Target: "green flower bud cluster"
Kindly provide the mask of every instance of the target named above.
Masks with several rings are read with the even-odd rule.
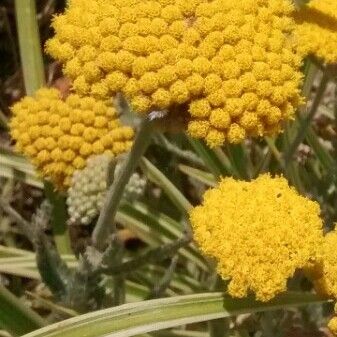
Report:
[[[70,223],[72,223],[87,225],[91,223],[95,217],[97,217],[103,205],[108,186],[110,164],[112,157],[108,155],[104,154],[89,158],[85,168],[81,170],[75,171],[72,177],[67,199],[68,211],[70,218]],[[137,173],[134,173],[131,177],[129,182],[126,187],[123,196],[124,199],[129,200],[135,200],[143,194],[146,186],[146,180]],[[114,180],[118,175],[121,168],[121,164],[120,162],[116,164],[114,175]]]
[[[135,200],[142,196],[144,193],[146,186],[147,182],[145,178],[144,178],[138,173],[134,173],[130,178],[129,182],[126,186],[123,194],[123,198],[129,201]],[[122,166],[120,162],[116,165],[115,174],[115,179],[117,178],[119,173]]]

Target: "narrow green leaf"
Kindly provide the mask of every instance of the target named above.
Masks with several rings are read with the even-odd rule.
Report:
[[[91,337],[109,336],[110,337],[129,337],[183,325],[242,314],[282,309],[285,310],[291,307],[302,306],[315,303],[322,303],[323,301],[313,294],[301,293],[290,293],[284,294],[267,303],[255,302],[250,299],[234,299],[227,297],[222,293],[206,293],[200,294],[174,297],[152,300],[129,304],[76,317],[41,329],[24,336],[27,337],[78,337],[82,336]]]
[[[124,203],[118,210],[116,218],[122,225],[134,232],[145,242],[154,247],[164,243],[168,243],[178,239],[182,238],[184,229],[181,224],[177,222],[165,215],[139,202],[136,202],[132,204]],[[179,254],[195,264],[199,267],[206,271],[209,270],[204,260],[194,245],[190,243],[189,247],[180,249]]]
[[[55,303],[51,300],[48,300],[42,297],[35,293],[33,293],[29,291],[25,291],[26,294],[30,297],[36,301],[45,308],[47,308],[52,311],[60,314],[70,318],[70,317],[74,317],[79,315],[79,313],[72,309],[59,305]]]
[[[173,276],[170,287],[171,289],[175,289],[179,291],[184,294],[190,294],[194,293],[199,292],[202,287],[200,283],[197,279],[187,275],[182,272],[176,271]],[[162,267],[159,265],[147,265],[140,270],[138,274],[142,273],[142,276],[146,277],[147,281],[152,287],[156,285],[158,279],[162,278],[166,271],[166,268]]]
[[[188,214],[192,207],[190,203],[185,197],[172,183],[162,172],[153,165],[150,161],[143,157],[141,161],[141,168],[145,175],[153,182],[159,185],[176,206],[184,213]]]
[[[35,254],[28,251],[14,249],[0,246],[0,269],[0,273],[28,278],[38,280],[42,278],[37,270]],[[148,296],[149,290],[145,287],[132,281],[126,280],[126,298],[127,302],[131,302],[144,300]],[[78,265],[78,261],[74,255],[62,255],[62,260],[66,262],[67,266],[71,269],[75,269]],[[106,278],[105,285],[108,292],[111,288],[112,290],[113,283]],[[4,256],[13,256],[11,257],[1,257]]]
[[[314,131],[310,126],[307,131],[306,139],[309,145],[310,145],[321,164],[327,172],[333,175],[337,175],[337,168],[336,163],[332,157],[326,149],[321,145],[317,136]]]
[[[27,278],[40,279],[41,277],[37,269],[36,262],[35,254],[30,253],[25,256],[7,257],[0,257],[0,273],[19,276]],[[62,258],[70,269],[74,269],[78,265],[78,261],[76,260],[75,256],[67,255],[63,255]]]
[[[231,163],[234,175],[238,178],[245,179],[249,179],[251,175],[251,164],[246,153],[246,151],[242,144],[228,144],[226,147],[227,152]]]
[[[34,256],[34,253],[29,251],[16,248],[12,247],[8,247],[1,245],[0,246],[0,258],[6,257],[10,257],[29,256]]]
[[[215,152],[211,149],[203,142],[199,140],[195,139],[189,137],[188,139],[190,143],[194,149],[198,154],[204,162],[207,168],[209,168],[215,177],[216,178],[220,178],[218,177],[226,175],[230,175],[233,173],[230,167],[225,166],[223,161],[221,161]]]
[[[184,174],[201,182],[210,187],[215,187],[217,183],[213,175],[207,172],[185,165],[181,164],[177,166]]]
[[[285,166],[287,167],[292,160],[295,153],[297,149],[301,142],[305,139],[309,126],[315,115],[320,104],[329,82],[329,76],[325,71],[324,73],[311,107],[309,111],[303,116],[298,115],[298,122],[299,126],[294,140],[292,140],[287,147],[287,151],[286,151],[284,156]]]
[[[44,321],[38,314],[33,311],[23,303],[23,301],[19,299],[10,292],[4,287],[0,284],[0,325],[2,326],[14,336],[20,336],[27,333],[40,328],[46,325]]]
[[[11,179],[15,179],[23,182],[29,185],[39,188],[43,189],[43,182],[39,179],[33,166],[21,157],[13,154],[7,153],[0,151],[0,176]]]
[[[45,81],[44,74],[44,70],[38,26],[36,13],[35,0],[15,0],[15,6],[17,23],[21,60],[25,85],[27,95],[31,95],[38,89],[43,86]]]

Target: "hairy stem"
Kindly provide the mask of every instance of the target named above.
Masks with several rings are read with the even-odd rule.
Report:
[[[126,185],[128,182],[132,174],[135,170],[142,156],[148,147],[152,132],[152,121],[148,118],[144,118],[140,126],[132,148],[130,152],[127,156],[120,171],[120,173],[109,188],[105,202],[92,235],[92,242],[95,248],[102,250],[104,249],[110,232],[114,227],[114,219]]]

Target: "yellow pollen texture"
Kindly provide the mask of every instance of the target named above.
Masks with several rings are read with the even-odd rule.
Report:
[[[228,291],[231,296],[240,298],[245,297],[251,292],[255,294],[257,300],[264,301],[269,301],[277,294],[287,289],[287,280],[292,277],[297,269],[305,267],[309,263],[317,259],[318,250],[323,236],[319,204],[301,196],[291,187],[283,177],[272,178],[269,174],[265,174],[250,182],[238,181],[232,178],[223,178],[218,187],[209,190],[205,193],[202,205],[196,207],[191,211],[190,218],[193,229],[195,240],[205,254],[215,259],[217,263],[217,271],[222,278],[229,281]]]
[[[337,2],[334,0],[312,0],[305,6],[295,13],[296,28],[295,30],[296,42],[299,52],[304,56],[313,55],[329,64],[337,62]]]
[[[335,230],[330,232],[325,235],[323,243],[321,247],[320,254],[320,262],[315,264],[310,271],[310,275],[315,287],[317,293],[321,295],[337,299],[337,256],[336,252],[337,240],[337,230]]]
[[[16,150],[29,158],[37,167],[42,176],[52,181],[58,189],[63,190],[69,185],[74,171],[85,167],[86,161],[90,156],[106,153],[114,156],[127,151],[131,148],[134,131],[131,127],[122,126],[118,118],[115,108],[104,101],[100,101],[90,97],[80,97],[76,95],[70,95],[64,102],[61,98],[60,93],[57,89],[42,88],[36,92],[34,97],[25,97],[12,107],[13,117],[10,122],[11,136],[16,142]]]
[[[55,36],[47,42],[46,51],[64,64],[64,73],[73,80],[73,89],[81,95],[92,95],[101,99],[112,96],[119,92],[123,93],[135,111],[144,115],[155,110],[181,111],[186,116],[188,133],[194,137],[204,139],[210,147],[221,146],[224,142],[239,143],[247,137],[273,134],[281,131],[283,121],[294,118],[294,112],[301,101],[299,89],[302,77],[300,71],[301,59],[295,50],[293,38],[294,24],[293,15],[294,9],[291,0],[248,0],[242,1],[220,0],[71,0],[65,13],[54,18]]]

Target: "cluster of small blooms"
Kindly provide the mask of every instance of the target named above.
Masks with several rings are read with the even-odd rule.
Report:
[[[104,154],[102,155],[94,156],[88,159],[87,164],[84,169],[75,171],[72,177],[67,199],[68,211],[70,218],[70,223],[90,224],[95,217],[99,214],[106,196],[109,171],[111,159],[111,156]],[[129,200],[133,200],[139,198],[144,192],[146,185],[146,180],[140,177],[139,173],[134,173],[125,188],[123,198]],[[115,169],[114,179],[116,177],[117,179],[120,165],[118,162]]]
[[[247,0],[243,1],[223,0],[90,0],[71,0],[65,13],[55,18],[53,24],[56,34],[47,44],[46,49],[54,57],[64,63],[64,73],[73,80],[73,89],[80,94],[104,98],[121,91],[129,101],[136,112],[145,114],[155,110],[182,111],[186,116],[188,133],[193,137],[205,139],[210,146],[218,146],[225,142],[238,143],[248,136],[260,136],[280,131],[282,122],[293,118],[295,109],[301,101],[299,87],[302,77],[300,70],[301,58],[295,53],[292,35],[294,29],[293,6],[290,0]]]
[[[68,212],[70,216],[70,223],[75,223],[90,224],[93,219],[99,214],[99,210],[102,208],[107,188],[108,176],[108,169],[111,158],[109,155],[102,154],[104,155],[94,156],[88,159],[85,168],[81,170],[76,170],[72,176],[67,198]]]
[[[337,257],[336,253],[337,241],[337,230],[327,233],[324,238],[323,244],[321,245],[320,254],[321,262],[315,264],[310,274],[312,280],[315,286],[316,292],[321,295],[331,297],[337,299]]]
[[[257,299],[261,301],[267,301],[271,299],[277,294],[286,290],[287,280],[294,275],[296,269],[305,267],[309,263],[316,260],[323,236],[319,204],[301,196],[281,177],[273,178],[266,174],[250,182],[238,181],[231,178],[226,178],[221,181],[218,187],[207,191],[204,196],[203,204],[194,208],[190,216],[195,239],[204,253],[216,259],[218,272],[224,280],[230,280],[228,287],[229,294],[235,297],[245,297],[250,290],[255,293]]]
[[[329,64],[337,62],[337,2],[334,0],[312,0],[305,6],[295,13],[296,26],[295,33],[296,38],[298,41],[296,42],[299,51],[303,56],[314,55]]]
[[[63,101],[58,90],[49,88],[42,88],[36,92],[35,97],[26,97],[12,107],[13,117],[10,124],[12,137],[16,142],[16,150],[32,160],[44,177],[48,178],[61,190],[69,186],[70,180],[75,170],[84,168],[87,159],[92,155],[105,153],[115,155],[128,151],[131,147],[134,132],[132,128],[121,125],[114,107],[105,102],[89,97],[82,98],[77,95],[70,95]]]
[[[147,180],[138,173],[136,172],[134,173],[133,173],[129,180],[128,184],[127,184],[123,193],[123,198],[126,200],[130,201],[135,200],[139,198],[144,194],[146,186],[147,186]],[[114,178],[117,179],[120,172],[122,168],[122,162],[118,162],[116,166]]]
[[[320,252],[319,261],[310,266],[307,271],[309,277],[313,282],[316,291],[320,296],[330,298],[337,300],[337,257],[336,253],[337,239],[337,229],[333,230],[325,235],[322,245],[320,247]],[[329,323],[328,326],[332,333],[337,336],[337,317],[333,317]],[[336,304],[335,309],[337,315],[337,306]]]

